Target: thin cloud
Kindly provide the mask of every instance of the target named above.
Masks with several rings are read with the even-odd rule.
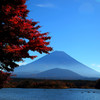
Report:
[[[48,4],[38,4],[35,6],[42,7],[53,8],[55,7],[55,5],[50,3],[46,3]]]
[[[94,6],[90,3],[82,3],[84,4],[80,5],[79,10],[80,13],[93,13],[94,11]]]
[[[18,63],[19,66],[28,64],[24,62],[21,63]]]
[[[91,66],[96,67],[100,67],[100,64],[91,64]]]
[[[96,0],[96,2],[100,2],[100,0]]]
[[[100,65],[97,65],[97,67],[100,67]]]
[[[91,64],[91,66],[96,66],[96,64]]]

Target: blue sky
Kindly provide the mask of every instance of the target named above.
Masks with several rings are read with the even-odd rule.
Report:
[[[42,26],[40,30],[40,31],[45,32],[49,32],[49,35],[52,37],[50,46],[53,47],[54,50],[63,51],[64,51],[71,56],[77,60],[90,67],[98,71],[100,71],[100,0],[28,0],[26,4],[28,9],[30,11],[27,18],[32,19],[35,21],[39,21],[40,23],[38,24]],[[27,58],[23,64],[29,63],[33,61]],[[35,59],[37,59],[45,55],[46,54],[39,55],[41,54],[35,53],[33,53],[39,56]],[[34,58],[33,62],[35,60]]]

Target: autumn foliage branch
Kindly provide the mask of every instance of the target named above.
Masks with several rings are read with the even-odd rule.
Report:
[[[28,9],[27,11],[27,6],[25,5],[26,1],[27,0],[0,0],[0,70],[11,71],[13,71],[16,66],[17,68],[18,64],[14,62],[24,61],[23,60],[23,58],[30,58],[32,59],[38,56],[32,56],[29,54],[29,50],[34,51],[32,52],[36,51],[42,54],[43,53],[48,53],[53,49],[50,47],[48,47],[49,43],[48,40],[52,38],[49,35],[48,37],[48,33],[42,33],[39,31],[37,30],[41,27],[40,26],[36,24],[39,23],[34,21],[26,18],[29,11]]]

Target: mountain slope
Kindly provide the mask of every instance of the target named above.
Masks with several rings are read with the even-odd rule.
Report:
[[[83,64],[71,57],[67,54],[65,52],[59,51],[54,51],[54,52],[43,57],[29,64],[22,66],[19,67],[15,69],[15,73],[23,73],[21,74],[28,73],[30,74],[35,73],[33,74],[48,70],[56,68],[66,69],[74,72],[86,77],[100,77],[100,73],[94,70]]]
[[[55,69],[51,69],[40,73],[33,76],[34,78],[43,79],[58,79],[65,80],[63,79],[68,80],[76,80],[83,79],[85,78],[80,75],[76,73],[69,70],[57,68],[53,68]]]

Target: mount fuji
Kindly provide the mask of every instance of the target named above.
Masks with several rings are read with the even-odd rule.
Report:
[[[50,71],[55,71],[56,74],[59,74],[59,73],[56,73],[56,69],[58,71],[59,68],[59,72],[60,72],[61,69],[61,72],[63,72],[63,71],[65,72],[66,71],[66,75],[63,75],[62,78],[63,79],[63,76],[66,76],[67,75],[68,78],[68,75],[67,74],[69,74],[69,72],[72,73],[73,72],[74,74],[70,74],[71,75],[74,77],[74,74],[76,73],[78,77],[78,75],[82,76],[82,77],[88,77],[88,78],[100,78],[100,73],[79,62],[79,61],[76,60],[64,52],[62,51],[54,51],[53,53],[51,53],[31,63],[27,64],[27,65],[23,65],[23,66],[18,67],[15,69],[14,74],[16,74],[18,77],[31,77],[35,75],[37,76],[41,75],[40,73],[42,73],[42,75],[45,75],[45,74],[43,74],[43,71],[44,73],[48,73],[49,75]],[[59,78],[61,79],[60,75]],[[57,75],[54,75],[58,77]],[[46,75],[48,76],[47,74]],[[55,69],[53,70],[53,69]],[[46,71],[48,71],[46,72]],[[68,71],[70,71],[68,72]],[[49,77],[50,78],[50,76]],[[65,71],[64,70],[65,70]],[[49,73],[48,73],[49,72]],[[62,74],[62,73],[61,73]],[[52,77],[53,77],[53,76]],[[76,77],[75,78],[76,78]],[[79,77],[78,78],[79,78]]]
[[[46,71],[40,72],[40,73],[33,76],[31,76],[37,79],[55,79],[58,80],[56,79],[61,80],[81,80],[86,78],[76,73],[66,69],[54,68],[55,69],[51,69]]]

